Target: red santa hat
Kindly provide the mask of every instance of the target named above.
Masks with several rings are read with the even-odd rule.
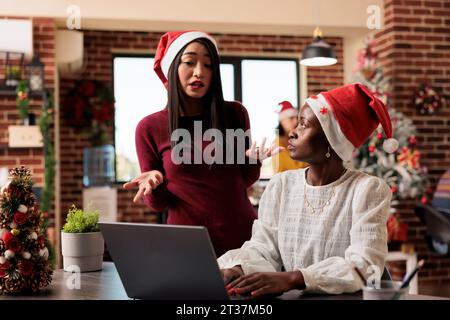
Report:
[[[281,108],[279,112],[279,121],[293,116],[297,116],[298,114],[298,110],[294,108],[290,102],[288,101],[283,101],[278,104]]]
[[[163,35],[160,39],[155,56],[154,63],[154,70],[163,83],[166,85],[167,81],[168,73],[170,67],[173,61],[181,49],[186,45],[196,39],[203,38],[207,38],[214,44],[217,50],[217,45],[214,39],[208,34],[204,32],[198,31],[177,31],[175,32],[168,32]]]
[[[395,152],[398,148],[398,141],[392,138],[393,136],[392,123],[387,108],[382,101],[375,97],[369,89],[361,84],[355,83],[324,92],[316,96],[309,97],[306,101],[316,115],[331,146],[341,159],[345,161],[351,160],[354,149],[360,147],[379,125],[380,123],[387,137],[383,144],[384,150],[389,153]]]

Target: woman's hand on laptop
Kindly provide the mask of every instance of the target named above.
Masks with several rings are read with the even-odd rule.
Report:
[[[291,272],[259,272],[242,276],[234,280],[226,287],[229,295],[250,295],[254,297],[265,296],[278,295],[293,289],[304,289],[305,284],[302,273],[299,271],[293,271]]]
[[[155,189],[163,182],[163,176],[161,172],[157,170],[153,170],[151,171],[144,172],[140,174],[140,175],[129,182],[125,183],[123,186],[124,189],[132,189],[138,187],[139,189],[134,198],[133,197],[133,202],[136,202],[143,197],[148,195]]]
[[[242,268],[239,266],[234,266],[234,267],[227,269],[221,269],[222,277],[224,281],[225,286],[226,285],[232,281],[244,275]]]

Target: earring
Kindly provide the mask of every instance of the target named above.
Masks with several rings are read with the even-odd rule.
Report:
[[[331,156],[330,152],[330,148],[328,145],[328,150],[326,154],[325,155],[326,158],[330,158]]]

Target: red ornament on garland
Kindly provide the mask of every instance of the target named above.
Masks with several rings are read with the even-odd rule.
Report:
[[[416,137],[413,135],[408,138],[408,142],[411,147],[414,147],[416,145],[417,141]]]

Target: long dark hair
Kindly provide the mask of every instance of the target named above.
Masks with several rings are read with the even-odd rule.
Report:
[[[193,42],[197,42],[205,46],[209,53],[211,59],[212,77],[210,88],[203,98],[205,104],[211,107],[206,109],[203,117],[205,123],[206,129],[219,129],[225,137],[225,131],[228,124],[227,115],[225,111],[225,104],[222,91],[220,72],[220,59],[215,46],[208,38],[198,38],[187,44],[181,49],[175,58],[169,69],[168,76],[168,100],[167,105],[169,121],[169,138],[175,130],[180,128],[180,112],[182,101],[183,90],[181,87],[178,75],[178,68],[181,62],[181,56],[187,46]],[[172,141],[172,148],[176,145],[178,141]]]

